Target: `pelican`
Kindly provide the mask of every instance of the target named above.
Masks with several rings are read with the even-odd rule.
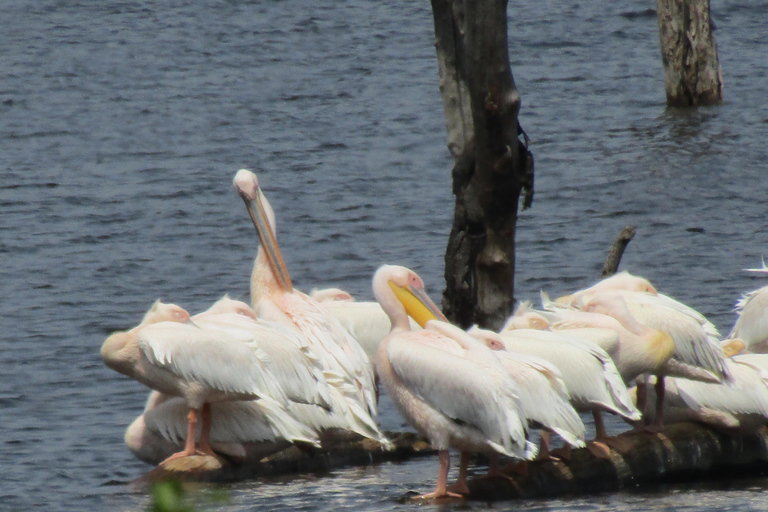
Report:
[[[321,304],[295,289],[277,244],[275,232],[275,218],[272,208],[260,188],[256,175],[242,168],[235,176],[234,185],[245,204],[261,242],[254,263],[251,279],[251,302],[259,317],[274,321],[299,332],[305,337],[308,347],[321,361],[323,371],[329,376],[329,382],[344,399],[337,405],[344,408],[340,413],[356,431],[366,431],[366,436],[386,445],[388,442],[376,425],[376,394],[373,367],[361,346]]]
[[[196,326],[214,332],[219,330],[249,345],[261,359],[268,362],[272,376],[284,392],[288,401],[284,408],[262,400],[216,404],[212,404],[211,445],[215,452],[235,460],[253,459],[257,460],[294,442],[301,442],[319,446],[316,425],[311,422],[301,422],[293,409],[314,405],[321,410],[317,415],[330,415],[330,399],[327,384],[312,355],[300,350],[301,342],[296,335],[279,325],[256,321],[254,312],[247,303],[231,299],[225,295],[204,312],[194,315],[191,319]],[[182,426],[186,424],[183,400],[152,390],[149,395],[144,412],[126,429],[125,444],[140,459],[154,464],[161,461],[176,450]]]
[[[280,408],[261,400],[244,402],[223,402],[211,404],[211,425],[210,444],[215,453],[233,462],[257,461],[287,447],[294,442],[300,442],[319,447],[317,435],[312,429],[296,421]],[[124,440],[127,447],[137,458],[150,464],[158,464],[183,448],[185,442],[187,405],[182,398],[168,395],[152,390],[149,395],[143,412],[126,429]]]
[[[720,334],[715,326],[701,313],[669,296],[659,292],[647,279],[630,274],[625,271],[602,280],[587,288],[565,297],[558,298],[556,302],[567,305],[580,307],[587,303],[592,296],[603,293],[618,294],[623,294],[634,314],[634,304],[643,304],[657,306],[664,306],[690,318],[700,324],[701,329],[707,337],[714,340],[719,339]]]
[[[318,302],[323,302],[321,303],[338,301],[345,302],[354,302],[355,300],[353,296],[348,292],[339,288],[331,287],[332,288],[316,289],[312,289],[309,294],[310,297]]]
[[[560,371],[569,393],[571,403],[578,412],[591,412],[595,421],[596,436],[593,442],[597,444],[596,455],[605,451],[602,445],[609,441],[602,417],[602,412],[608,412],[619,415],[628,421],[638,421],[642,416],[633,404],[622,378],[610,356],[598,346],[575,337],[560,332],[531,329],[504,330],[499,334],[507,350],[535,356],[550,362]]]
[[[670,335],[674,342],[674,351],[665,371],[667,375],[716,383],[728,378],[728,372],[724,362],[724,353],[719,341],[719,334],[714,327],[707,327],[708,321],[702,321],[699,313],[678,302],[676,306],[670,304],[674,299],[662,299],[646,293],[620,292],[604,292],[586,299],[581,307],[588,307],[589,302],[601,297],[602,302],[623,300],[626,304],[630,314],[641,323],[653,329],[663,331]]]
[[[461,497],[459,493],[450,492],[447,485],[451,446],[464,452],[456,489],[466,494],[466,452],[498,453],[523,459],[530,457],[520,410],[517,387],[492,351],[482,343],[449,324],[431,318],[445,318],[425,293],[422,280],[413,272],[403,267],[385,265],[378,269],[373,278],[373,294],[391,320],[392,329],[379,346],[376,359],[376,365],[382,384],[406,421],[427,437],[439,454],[440,469],[435,490],[420,498]],[[413,333],[410,329],[409,315],[427,328]]]
[[[157,301],[138,326],[128,331],[115,333],[107,338],[101,348],[102,358],[108,367],[166,395],[183,397],[188,407],[186,444],[183,450],[170,456],[165,462],[181,457],[196,454],[215,456],[209,441],[211,421],[210,402],[262,399],[274,400],[278,403],[285,401],[284,393],[274,383],[268,369],[249,345],[220,333],[211,333],[189,323],[190,316],[183,308],[172,304],[163,304]],[[202,409],[202,428],[199,444],[195,440],[200,413]]]
[[[357,301],[350,293],[338,288],[325,288],[323,289],[313,289],[308,296],[322,303],[326,310],[334,316],[341,324],[358,342],[370,360],[374,360],[378,345],[390,329],[390,320],[377,301]],[[411,330],[422,329],[414,320],[410,318]]]
[[[687,421],[699,422],[727,432],[740,434],[753,433],[768,422],[768,374],[765,370],[768,362],[763,354],[742,355],[725,362],[732,377],[729,381],[719,384],[709,383],[677,378],[667,378],[667,392],[662,413],[666,421],[671,423]]]
[[[737,319],[727,338],[732,339],[739,338],[744,344],[746,350],[756,353],[768,353],[768,285],[745,294],[736,304]]]
[[[493,350],[518,387],[522,413],[531,428],[543,428],[538,458],[549,458],[550,431],[556,433],[572,447],[584,447],[585,427],[578,414],[570,403],[570,396],[560,371],[547,360],[537,357],[509,351],[498,333],[474,327],[469,333],[484,343]]]
[[[658,291],[647,279],[631,274],[627,271],[623,271],[601,280],[589,287],[578,291],[570,295],[559,297],[555,302],[568,305],[573,305],[580,301],[584,297],[607,291],[631,291],[648,293],[653,295],[657,295]]]
[[[547,295],[542,291],[542,303],[545,304],[546,310],[534,310],[529,301],[523,301],[516,309],[513,315],[509,317],[500,332],[518,329],[529,329],[558,331],[594,344],[606,351],[611,357],[618,350],[619,342],[619,336],[615,331],[605,328],[580,325],[579,323],[571,323],[569,316],[579,311],[574,308],[550,301]]]
[[[379,344],[388,333],[391,326],[389,318],[380,306],[378,302],[333,300],[322,304],[328,312],[337,319],[342,326],[357,340],[370,360],[374,360]],[[412,331],[422,329],[414,320],[409,318]]]

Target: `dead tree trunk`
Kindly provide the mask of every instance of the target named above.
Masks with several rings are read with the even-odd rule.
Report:
[[[713,33],[714,27],[710,17],[710,0],[657,0],[657,11],[662,57],[665,73],[665,86],[668,106],[693,106],[719,104],[723,99],[722,73],[718,58],[717,48]]]
[[[520,106],[520,98],[512,76],[507,49],[507,0],[432,0],[441,91],[447,129],[448,146],[455,160],[453,171],[453,192],[456,198],[454,219],[445,258],[446,289],[443,296],[443,306],[446,316],[456,324],[466,327],[474,323],[490,328],[500,328],[505,318],[512,312],[514,301],[515,230],[520,193],[525,192],[524,208],[531,204],[533,189],[533,161],[526,145],[520,142],[517,118]]]

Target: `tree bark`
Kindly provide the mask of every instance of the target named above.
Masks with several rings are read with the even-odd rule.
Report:
[[[448,147],[454,157],[453,190],[456,199],[454,219],[445,257],[446,290],[443,295],[443,309],[449,320],[463,327],[476,324],[489,328],[500,328],[514,306],[515,231],[519,198],[525,192],[524,206],[530,206],[533,189],[533,159],[525,144],[519,140],[518,117],[520,98],[512,77],[507,48],[507,0],[432,0],[439,74],[446,123]]]
[[[657,11],[662,57],[665,73],[665,86],[668,105],[681,107],[718,104],[723,101],[722,73],[718,58],[717,47],[713,33],[714,27],[710,17],[710,0],[657,0]]]

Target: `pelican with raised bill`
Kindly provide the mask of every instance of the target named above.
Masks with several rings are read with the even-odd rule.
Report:
[[[251,297],[252,305],[259,318],[276,322],[301,334],[306,341],[307,348],[318,357],[328,381],[338,397],[332,406],[344,420],[339,429],[357,433],[387,446],[389,442],[376,425],[377,403],[373,366],[365,352],[359,344],[339,322],[322,305],[305,294],[295,289],[276,240],[275,217],[271,206],[262,192],[256,174],[244,169],[235,174],[234,184],[245,205],[257,232],[260,242],[251,277]]]
[[[379,268],[373,278],[373,293],[392,322],[391,330],[379,346],[376,359],[377,371],[386,391],[406,421],[427,437],[439,454],[440,469],[435,490],[420,498],[459,497],[469,491],[466,484],[468,452],[497,453],[521,459],[530,459],[536,451],[526,440],[526,429],[518,396],[518,388],[494,353],[482,343],[447,323],[444,316],[425,293],[422,280],[413,272],[403,267],[386,265]],[[457,482],[449,489],[447,485],[451,447],[461,449],[462,457]],[[409,316],[426,329],[414,332],[410,330]]]

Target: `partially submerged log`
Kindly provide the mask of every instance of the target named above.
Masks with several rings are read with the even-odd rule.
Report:
[[[403,460],[436,453],[424,438],[412,433],[390,433],[386,433],[394,446],[393,450],[386,450],[377,442],[370,440],[361,440],[340,442],[329,448],[321,451],[314,448],[301,448],[293,446],[265,458],[255,464],[234,465],[213,457],[199,456],[183,457],[156,468],[134,482],[134,484],[143,485],[165,480],[174,480],[204,482],[226,482],[241,481],[266,476],[324,472],[343,467],[354,466],[363,466],[388,461]]]
[[[633,448],[620,451],[611,448],[609,458],[599,458],[587,449],[573,450],[568,461],[536,461],[528,463],[528,476],[513,479],[476,477],[468,481],[470,493],[467,499],[482,501],[510,500],[522,498],[546,498],[570,494],[584,494],[615,491],[630,486],[722,477],[753,476],[761,471],[768,471],[768,428],[764,427],[754,434],[731,436],[697,424],[683,423],[667,426],[663,433],[630,433],[620,436],[622,440],[631,442]],[[220,483],[291,474],[324,472],[343,467],[360,466],[437,454],[420,436],[410,433],[390,434],[396,449],[385,452],[376,442],[364,441],[341,443],[328,451],[304,450],[292,447],[257,463],[239,466],[224,465],[210,457],[187,457],[173,462],[171,467],[155,469],[133,483],[143,485],[165,480],[216,482]]]
[[[754,476],[755,472],[768,469],[768,430],[765,426],[758,433],[741,436],[729,436],[696,424],[682,423],[668,426],[662,433],[625,434],[620,437],[632,440],[633,448],[623,453],[612,449],[608,459],[597,458],[586,449],[574,450],[569,462],[551,461],[540,461],[529,463],[528,477],[515,479],[515,483],[503,478],[474,478],[469,481],[470,495],[467,499],[489,501],[615,491],[625,487],[645,484],[711,478],[722,476],[730,477],[744,473]]]

